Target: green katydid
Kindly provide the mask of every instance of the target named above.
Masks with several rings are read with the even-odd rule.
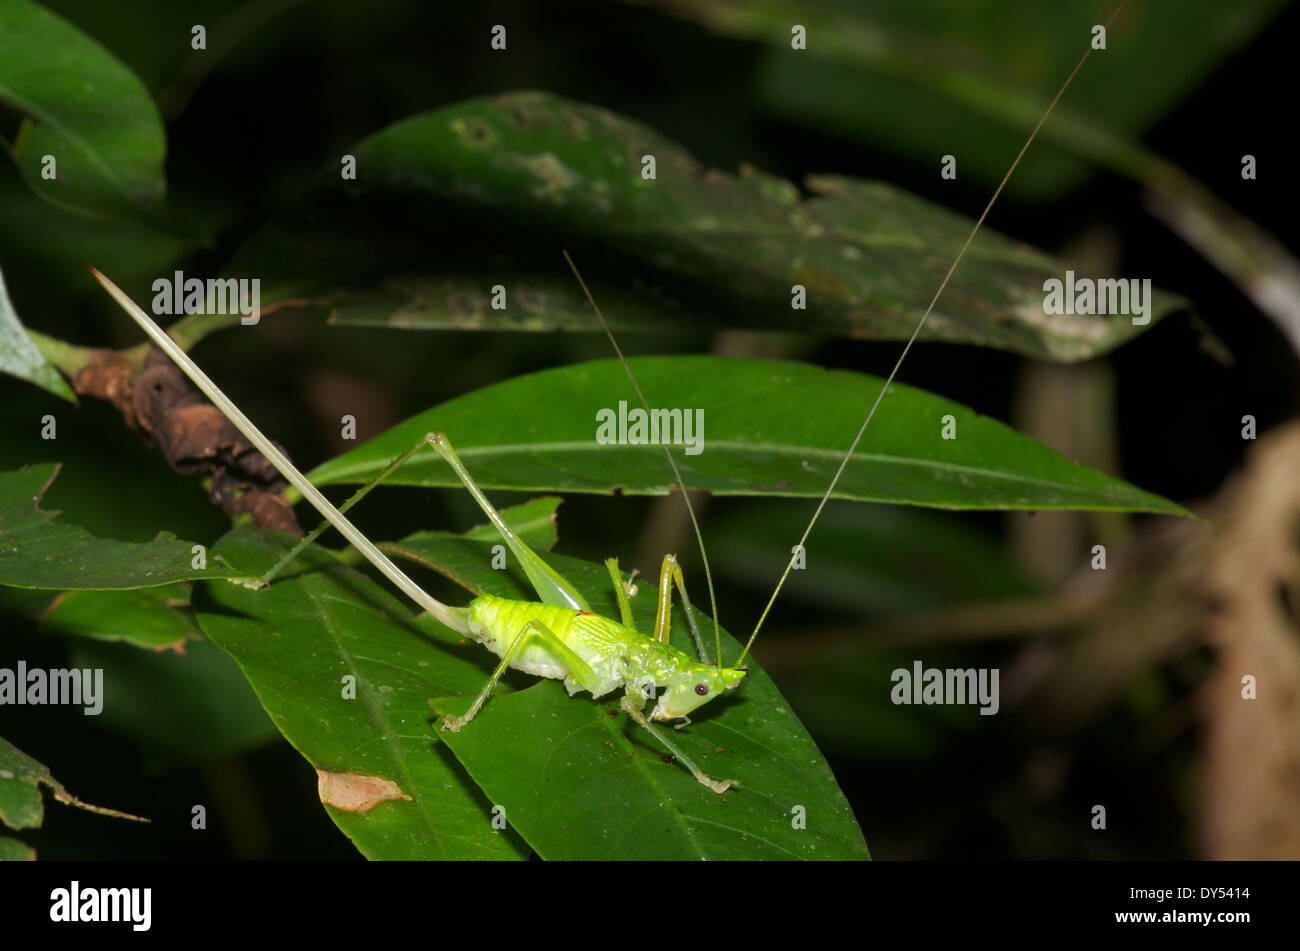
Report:
[[[690,771],[697,781],[722,794],[736,781],[711,779],[650,720],[689,722],[689,713],[742,682],[747,668],[721,666],[720,659],[709,662],[694,622],[683,575],[674,555],[666,555],[662,562],[658,604],[653,636],[647,636],[635,629],[627,590],[615,558],[606,561],[621,612],[619,622],[596,614],[577,589],[530,549],[506,524],[475,483],[443,433],[431,433],[400,456],[340,510],[328,501],[156,323],[107,277],[91,267],[96,278],[127,313],[291,484],[382,573],[424,610],[451,629],[478,642],[503,658],[464,716],[444,716],[439,728],[458,732],[477,715],[496,682],[509,667],[564,681],[570,695],[584,689],[597,698],[623,686],[622,708]],[[541,601],[517,601],[482,593],[464,608],[445,604],[426,593],[358,530],[343,514],[346,509],[426,443],[445,459],[490,520],[520,564]],[[671,596],[674,584],[681,595],[699,654],[698,662],[669,644]],[[263,585],[320,533],[324,526],[307,536],[260,580]],[[653,695],[657,702],[647,718],[642,708]]]
[[[431,433],[402,454],[340,509],[333,506],[248,419],[165,332],[117,286],[93,267],[91,271],[115,300],[273,465],[353,546],[421,608],[453,630],[475,640],[502,657],[488,681],[464,715],[443,717],[440,728],[457,732],[474,718],[508,667],[564,681],[570,695],[585,689],[596,698],[623,686],[622,708],[690,771],[696,780],[719,794],[736,784],[733,780],[715,781],[703,773],[651,720],[689,722],[689,714],[729,690],[739,687],[747,671],[743,661],[841,476],[923,326],[1006,183],[1052,110],[1091,52],[1089,47],[1057,93],[983,210],[906,343],[829,484],[742,651],[732,666],[722,667],[714,604],[715,656],[710,663],[696,627],[681,570],[674,555],[665,556],[661,568],[658,607],[652,637],[635,629],[627,588],[614,558],[606,561],[620,611],[620,621],[596,615],[579,592],[514,534],[481,492],[442,433]],[[522,566],[541,602],[519,601],[481,594],[465,607],[449,606],[431,597],[394,564],[347,519],[343,512],[426,443],[441,455],[475,499]],[[699,657],[698,662],[668,644],[672,587],[680,593]],[[649,405],[587,286],[566,252],[565,256],[648,413]],[[699,527],[687,495],[685,483],[670,452],[663,448],[688,508],[700,547],[711,600],[712,584]],[[324,525],[306,537],[260,580],[263,585],[323,530]],[[642,708],[653,694],[658,699],[647,720]]]

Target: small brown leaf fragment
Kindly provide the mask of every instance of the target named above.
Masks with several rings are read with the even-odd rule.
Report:
[[[405,794],[394,782],[382,778],[351,773],[336,773],[318,769],[318,791],[321,802],[347,812],[364,813],[383,802],[397,800],[411,801],[412,797]]]

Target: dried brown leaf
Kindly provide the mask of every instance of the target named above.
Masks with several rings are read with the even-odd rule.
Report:
[[[322,803],[348,812],[363,813],[386,801],[401,800],[411,801],[412,797],[406,794],[394,782],[382,778],[351,773],[338,773],[317,769],[319,795]]]

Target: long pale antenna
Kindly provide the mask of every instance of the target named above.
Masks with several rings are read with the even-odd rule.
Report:
[[[978,231],[1029,147],[1094,48],[1090,44],[1049,104],[977,220],[904,347],[820,501],[810,521],[783,572],[736,664],[740,663],[748,652],[824,508],[874,415],[926,321]],[[1122,0],[1105,24],[1107,29],[1127,4],[1127,0]]]
[[[353,546],[421,608],[458,633],[467,633],[465,610],[441,603],[426,593],[353,525],[234,404],[178,345],[133,301],[113,282],[95,268],[89,270],[114,299],[135,321],[162,351],[174,361],[190,379],[272,464]]]
[[[720,631],[717,618],[717,606],[709,563],[701,530],[683,478],[674,458],[666,445],[661,445],[678,484],[695,533],[702,560],[710,602],[710,607],[715,635],[715,666],[721,668]],[[636,392],[648,416],[652,416],[649,404],[618,343],[600,309],[567,250],[563,250],[563,254],[600,322]],[[690,607],[687,603],[684,608],[689,616]]]

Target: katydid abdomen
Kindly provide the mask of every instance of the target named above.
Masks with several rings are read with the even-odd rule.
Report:
[[[469,635],[498,656],[504,658],[518,635],[532,622],[542,625],[585,661],[597,678],[588,688],[573,678],[570,664],[556,651],[547,647],[539,638],[533,638],[521,645],[509,662],[509,667],[542,677],[565,680],[571,695],[581,689],[591,689],[593,696],[601,696],[623,683],[617,634],[622,626],[601,616],[571,608],[534,602],[506,599],[484,593],[469,604]]]

